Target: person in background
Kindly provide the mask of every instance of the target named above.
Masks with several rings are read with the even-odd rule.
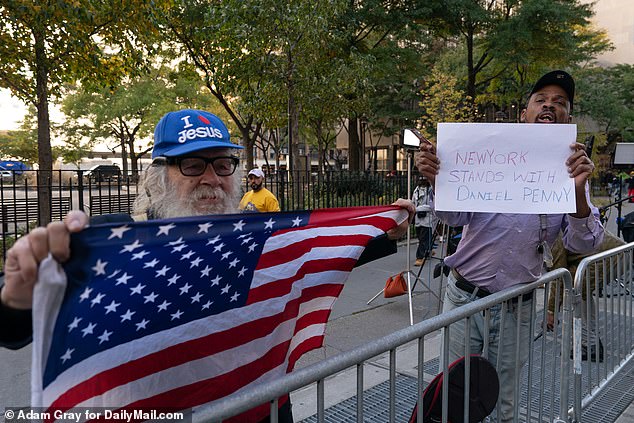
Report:
[[[434,233],[438,220],[435,216],[431,208],[431,201],[430,192],[431,188],[428,179],[422,175],[417,178],[417,186],[414,191],[412,197],[412,201],[416,208],[416,212],[415,225],[417,237],[419,242],[416,252],[416,257],[415,266],[421,266],[425,258],[429,256],[433,247],[434,237]]]
[[[251,169],[247,176],[247,181],[251,190],[244,194],[239,205],[240,210],[250,212],[277,212],[281,210],[277,199],[273,193],[263,186],[265,176],[262,170],[258,168]]]
[[[628,192],[627,196],[628,195],[629,198],[628,202],[633,204],[634,200],[634,171],[631,171],[627,180]]]
[[[539,215],[498,213],[435,211],[438,218],[451,226],[464,226],[462,236],[455,253],[445,258],[444,263],[451,268],[447,282],[443,312],[449,311],[510,287],[535,281],[540,277],[545,264],[549,259],[550,247],[562,230],[564,247],[577,253],[588,253],[596,249],[602,241],[604,234],[598,211],[589,201],[588,180],[595,166],[586,153],[584,144],[574,143],[565,164],[570,177],[574,179],[576,206],[576,213]],[[481,354],[488,345],[488,358],[494,365],[499,362],[498,372],[500,381],[500,414],[497,421],[513,422],[517,404],[513,403],[515,390],[520,388],[520,381],[515,379],[515,369],[524,365],[528,358],[530,337],[532,297],[532,291],[509,302],[504,317],[502,303],[491,307],[489,321],[479,312],[469,320],[470,332],[469,350],[473,354]],[[544,124],[570,124],[575,88],[573,77],[560,69],[545,74],[537,81],[530,92],[526,106],[521,115],[521,122]],[[441,165],[433,145],[424,139],[416,156],[416,163],[419,173],[427,177],[434,189],[436,176]],[[451,363],[465,354],[465,320],[450,325],[448,345],[448,362]],[[516,356],[517,338],[522,343]],[[489,326],[488,338],[484,328]]]

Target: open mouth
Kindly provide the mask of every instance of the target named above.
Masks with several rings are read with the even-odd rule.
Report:
[[[536,122],[541,123],[555,123],[556,119],[554,114],[549,112],[544,112],[537,116]]]
[[[216,197],[214,196],[202,196],[197,199],[197,200],[203,202],[212,202],[216,200]]]

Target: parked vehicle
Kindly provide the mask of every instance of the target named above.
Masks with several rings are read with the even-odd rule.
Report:
[[[3,181],[12,181],[13,179],[13,173],[12,171],[4,170],[0,170],[0,176]]]
[[[93,182],[100,182],[119,181],[122,177],[122,173],[120,168],[116,165],[99,165],[95,166],[85,173],[86,178]]]
[[[7,171],[15,173],[16,176],[22,175],[24,171],[31,169],[29,166],[19,161],[13,160],[4,160],[0,162],[0,171]]]

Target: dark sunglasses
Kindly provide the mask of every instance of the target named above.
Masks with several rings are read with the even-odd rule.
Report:
[[[232,156],[221,156],[211,158],[199,157],[158,157],[151,163],[154,165],[178,165],[181,174],[185,176],[199,176],[203,174],[210,163],[217,176],[229,176],[234,173],[239,163],[239,158]]]

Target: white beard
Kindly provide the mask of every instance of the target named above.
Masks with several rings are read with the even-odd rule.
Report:
[[[229,193],[218,187],[214,188],[207,186],[199,186],[193,192],[189,193],[183,198],[177,197],[177,191],[174,186],[169,186],[164,198],[154,203],[152,209],[155,218],[163,219],[179,217],[196,216],[216,214],[226,214],[239,212],[237,206],[240,199],[239,195],[235,195],[240,191],[234,186]],[[215,201],[202,208],[196,202],[204,197],[214,197]]]

